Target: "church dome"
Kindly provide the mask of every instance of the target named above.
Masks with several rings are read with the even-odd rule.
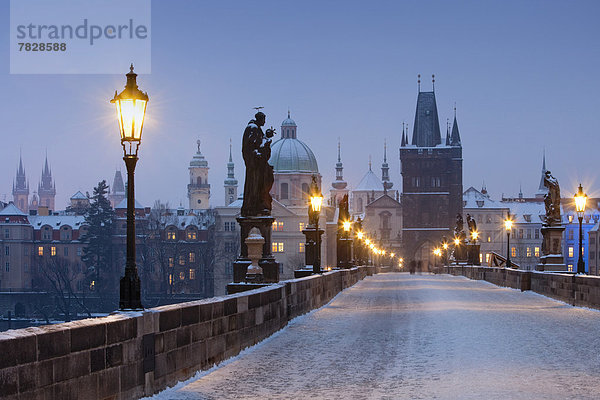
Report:
[[[282,122],[282,126],[297,126],[294,120],[289,117],[289,113],[287,118]]]
[[[274,172],[299,172],[318,173],[318,167],[316,159],[310,148],[303,142],[297,138],[282,138],[273,143],[271,147],[272,148],[271,157],[269,162],[274,168]]]

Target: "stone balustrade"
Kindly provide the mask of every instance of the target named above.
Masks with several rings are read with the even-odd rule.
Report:
[[[324,305],[341,291],[374,272],[374,267],[357,267],[278,283],[263,288],[226,296],[159,307],[139,312],[124,312],[105,317],[47,326],[0,332],[0,396],[5,399],[134,399],[155,393],[191,377],[199,370],[205,370],[257,343],[284,327],[291,319]]]
[[[528,271],[511,269],[473,266],[445,266],[442,271],[455,275],[461,275],[471,279],[484,280],[499,286],[509,287],[522,290],[529,290],[574,305],[600,309],[600,276],[579,275],[551,272]]]

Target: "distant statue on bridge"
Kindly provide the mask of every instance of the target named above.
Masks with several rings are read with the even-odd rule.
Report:
[[[559,184],[556,178],[552,176],[551,171],[546,171],[544,178],[544,186],[548,188],[548,193],[544,197],[544,201],[546,213],[545,222],[547,226],[551,226],[560,225],[561,221],[560,208],[560,189]]]
[[[456,223],[454,231],[455,238],[459,238],[462,239],[464,236],[464,223],[463,218],[461,214],[457,214],[456,221]]]
[[[472,237],[473,233],[477,231],[477,228],[475,220],[469,215],[471,214],[467,214],[467,224],[469,231],[470,237]]]
[[[272,208],[272,199],[270,193],[274,180],[273,173],[273,168],[268,162],[271,155],[271,139],[275,133],[274,129],[268,129],[263,133],[262,126],[265,126],[266,116],[259,110],[255,115],[255,119],[251,120],[244,131],[242,145],[242,153],[246,168],[246,173],[244,186],[243,203],[241,210],[241,217],[264,216],[270,216]]]

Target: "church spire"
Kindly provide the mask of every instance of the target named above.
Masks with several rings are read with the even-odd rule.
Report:
[[[331,192],[338,191],[344,191],[347,186],[347,182],[343,178],[343,165],[341,159],[341,142],[338,136],[338,160],[335,167],[336,173],[336,178],[334,182],[332,182],[332,186],[334,190]],[[336,198],[338,194],[344,194],[342,193],[332,193],[331,199]]]
[[[229,205],[237,199],[238,182],[235,178],[235,174],[234,171],[235,165],[232,158],[232,141],[230,137],[229,152],[229,160],[227,164],[227,171],[228,169],[227,177],[224,181],[225,195],[225,205]]]
[[[456,104],[454,107],[454,119],[452,129],[450,142],[451,146],[461,146],[461,142],[458,125],[456,115]]]
[[[403,121],[403,126],[401,142],[401,147],[405,147],[407,143],[407,141],[405,133],[405,124]]]
[[[384,138],[384,160],[381,167],[382,173],[382,178],[381,178],[384,188],[384,193],[388,191],[393,185],[394,184],[390,181],[389,172],[389,166],[387,162],[387,142]]]
[[[536,198],[543,198],[546,193],[548,192],[548,188],[544,186],[544,178],[547,170],[546,165],[545,149],[544,147],[543,154],[543,158],[541,176],[539,186],[537,191],[536,192]]]

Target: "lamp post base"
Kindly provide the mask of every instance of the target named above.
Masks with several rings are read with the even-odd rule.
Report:
[[[119,310],[143,310],[141,299],[140,278],[136,275],[126,273],[124,277],[120,281],[120,295]]]

